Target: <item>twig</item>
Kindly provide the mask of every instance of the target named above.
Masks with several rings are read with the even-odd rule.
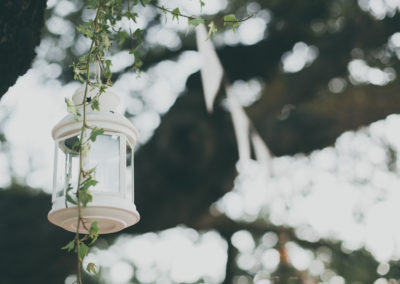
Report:
[[[81,242],[80,235],[80,225],[82,221],[82,212],[81,203],[79,199],[81,182],[82,182],[82,176],[84,171],[83,166],[83,143],[80,143],[79,160],[80,170],[78,178],[77,189],[77,197],[78,201],[77,204],[78,210],[78,214],[77,227],[75,237],[75,241],[77,249],[77,283],[82,284],[82,260],[80,256],[80,246]],[[86,73],[86,81],[84,95],[82,103],[83,107],[83,114],[82,123],[83,125],[81,129],[80,138],[83,141],[85,135],[86,125],[86,106],[87,106],[86,102],[88,90],[88,86],[90,85],[90,59],[93,49],[94,43],[95,45],[95,40],[92,40],[90,47],[86,65],[87,72]],[[95,30],[97,27],[97,21],[99,14],[100,9],[97,9],[96,14],[94,20]]]
[[[173,15],[175,15],[175,13],[170,9],[166,8],[162,6],[160,6],[154,3],[150,3],[152,6],[156,8],[165,12],[167,12]],[[255,16],[255,14],[252,14],[244,18],[231,21],[223,21],[226,23],[240,23],[245,21]],[[175,16],[178,16],[183,17],[189,19],[197,19],[197,17],[184,14],[180,13]]]

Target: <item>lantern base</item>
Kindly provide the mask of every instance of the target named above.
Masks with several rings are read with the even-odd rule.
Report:
[[[85,208],[82,208],[82,214],[83,220],[80,225],[79,232],[83,234],[87,233],[91,223],[97,220],[99,228],[99,234],[105,234],[117,232],[125,228],[135,224],[139,221],[140,217],[139,213],[135,210],[129,210],[115,207],[99,206],[89,206]],[[73,232],[77,232],[77,209],[75,205],[74,207],[64,208],[56,210],[51,210],[48,215],[49,221],[54,224],[63,228],[68,231]]]

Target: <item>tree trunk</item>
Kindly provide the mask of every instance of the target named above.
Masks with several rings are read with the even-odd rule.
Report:
[[[44,24],[44,16],[46,5],[46,0],[0,0],[0,76],[1,80],[0,87],[0,97],[7,91],[10,86],[14,85],[18,77],[26,72],[31,65],[35,55],[35,47],[39,44],[41,36],[41,31]]]

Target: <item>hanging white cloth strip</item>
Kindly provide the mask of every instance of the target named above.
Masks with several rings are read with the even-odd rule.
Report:
[[[201,74],[201,78],[204,91],[206,105],[208,112],[212,113],[214,101],[220,87],[223,75],[223,68],[220,62],[213,45],[211,39],[207,39],[207,35],[208,36],[206,27],[202,24],[197,26],[196,31],[197,48],[202,58]]]
[[[247,115],[238,101],[236,97],[232,94],[230,86],[227,84],[225,85],[227,96],[227,100],[233,123],[235,133],[238,146],[239,158],[239,162],[246,164],[251,158],[251,149],[249,137],[249,133],[250,129],[249,128],[250,124]]]
[[[230,84],[225,79],[224,86],[226,90],[228,107],[230,111],[238,147],[239,161],[239,167],[245,167],[251,158],[251,145],[253,146],[256,159],[266,170],[271,176],[271,160],[272,156],[267,146],[258,133],[253,127],[250,131],[251,123],[246,113],[236,97],[232,92]],[[202,58],[201,75],[206,105],[208,112],[212,112],[214,101],[220,87],[224,74],[223,67],[217,55],[211,40],[207,38],[207,30],[205,26],[201,24],[196,29],[196,37],[198,50]]]
[[[270,176],[273,174],[272,169],[272,155],[268,147],[264,141],[255,129],[251,129],[251,140],[253,148],[255,153],[256,159],[261,165],[263,167],[268,171],[268,176]]]

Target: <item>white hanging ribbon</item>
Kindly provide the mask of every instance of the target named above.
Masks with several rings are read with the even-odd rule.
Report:
[[[225,85],[227,96],[227,100],[229,107],[233,123],[235,133],[238,146],[239,161],[242,165],[246,165],[246,164],[251,158],[251,149],[249,137],[250,125],[247,115],[238,101],[236,97],[232,94],[231,87],[227,84]]]
[[[196,27],[196,35],[197,47],[202,59],[201,74],[201,78],[204,91],[206,105],[208,112],[212,113],[214,101],[220,87],[223,75],[223,68],[220,62],[213,45],[211,39],[207,39],[207,35],[208,36],[206,27],[202,23]]]
[[[272,155],[268,147],[264,141],[260,136],[258,132],[254,129],[252,129],[251,132],[251,136],[250,136],[253,147],[255,153],[256,159],[261,165],[264,168],[268,171],[268,175],[270,176],[273,174],[272,169]]]
[[[236,97],[232,92],[229,83],[225,81],[225,86],[228,105],[230,110],[237,142],[238,146],[239,160],[239,167],[245,167],[251,158],[251,143],[253,146],[257,161],[271,174],[272,173],[271,164],[272,156],[267,146],[258,133],[254,128],[250,131],[250,127],[251,123],[246,113]],[[207,38],[207,29],[202,23],[196,27],[196,37],[198,50],[202,58],[201,77],[207,110],[212,113],[214,101],[220,87],[223,77],[224,71],[211,40]]]

